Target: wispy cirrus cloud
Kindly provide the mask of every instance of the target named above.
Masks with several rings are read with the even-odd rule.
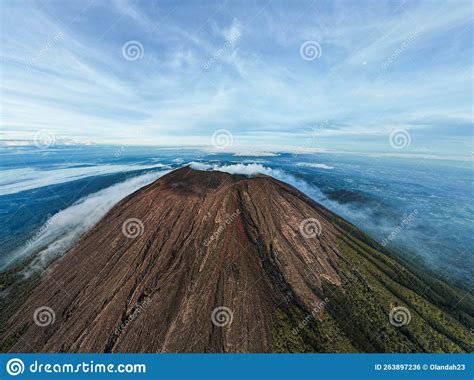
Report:
[[[464,126],[472,124],[472,12],[470,2],[350,2],[246,3],[209,2],[196,7],[191,4],[153,3],[138,1],[114,0],[107,3],[67,3],[7,2],[2,5],[1,99],[3,135],[9,138],[24,138],[43,128],[78,140],[135,144],[209,144],[214,129],[225,128],[233,133],[236,144],[306,145],[310,131],[322,124],[327,124],[310,143],[314,148],[329,149],[357,148],[362,151],[389,151],[388,134],[395,128],[407,129],[414,137],[410,149],[427,149],[434,154],[458,154],[459,142],[470,138]],[[318,41],[322,50],[319,59],[308,61],[301,59],[299,49],[306,40]],[[138,41],[143,47],[142,58],[131,61],[123,58],[122,47],[127,41]],[[466,142],[465,154],[471,154]]]

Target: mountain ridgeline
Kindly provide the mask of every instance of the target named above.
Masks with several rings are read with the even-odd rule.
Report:
[[[18,352],[459,352],[472,351],[474,305],[470,296],[430,275],[414,269],[394,256],[357,228],[287,184],[261,174],[252,178],[215,171],[199,171],[184,167],[166,175],[122,200],[64,256],[54,262],[18,309],[11,316],[1,337],[3,351]]]

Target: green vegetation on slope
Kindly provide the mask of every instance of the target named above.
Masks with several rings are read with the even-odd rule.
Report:
[[[474,305],[471,297],[426,274],[421,275],[417,274],[392,257],[371,239],[357,229],[353,229],[351,234],[342,241],[340,247],[343,256],[339,263],[342,288],[325,282],[324,293],[328,300],[325,309],[315,317],[296,306],[289,309],[278,309],[273,330],[273,348],[275,352],[405,352],[471,352],[473,348],[474,336],[471,332],[474,325],[473,321]],[[390,323],[389,314],[396,307],[403,307],[408,310],[410,318],[409,322],[398,327]]]

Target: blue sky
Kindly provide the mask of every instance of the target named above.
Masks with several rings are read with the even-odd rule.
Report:
[[[1,128],[3,140],[32,140],[37,132],[45,130],[55,135],[58,141],[70,139],[81,142],[159,145],[209,145],[216,130],[225,129],[232,135],[232,150],[248,147],[342,151],[377,152],[412,155],[471,157],[473,149],[472,131],[473,113],[473,7],[471,1],[186,1],[85,0],[81,1],[25,1],[3,0],[1,6]],[[409,143],[398,150],[390,143],[390,134],[400,130],[408,135]],[[139,49],[135,57],[133,45]]]

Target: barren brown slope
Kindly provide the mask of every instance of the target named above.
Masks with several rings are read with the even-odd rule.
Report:
[[[3,341],[11,342],[10,351],[85,352],[256,352],[279,351],[461,351],[469,349],[463,337],[470,322],[470,305],[458,302],[460,313],[450,313],[447,299],[457,301],[462,296],[444,284],[436,286],[417,276],[383,253],[364,235],[326,209],[311,201],[292,187],[265,176],[250,178],[218,172],[195,171],[187,167],[171,173],[126,198],[110,211],[102,221],[80,241],[77,247],[56,263],[11,320]],[[405,304],[412,313],[412,325],[400,336],[400,330],[388,323],[388,312],[397,304]],[[54,323],[42,327],[34,323],[34,311],[43,306],[51,308],[55,315]],[[428,345],[408,329],[416,328],[432,342]],[[417,295],[418,286],[434,288],[431,294]]]

